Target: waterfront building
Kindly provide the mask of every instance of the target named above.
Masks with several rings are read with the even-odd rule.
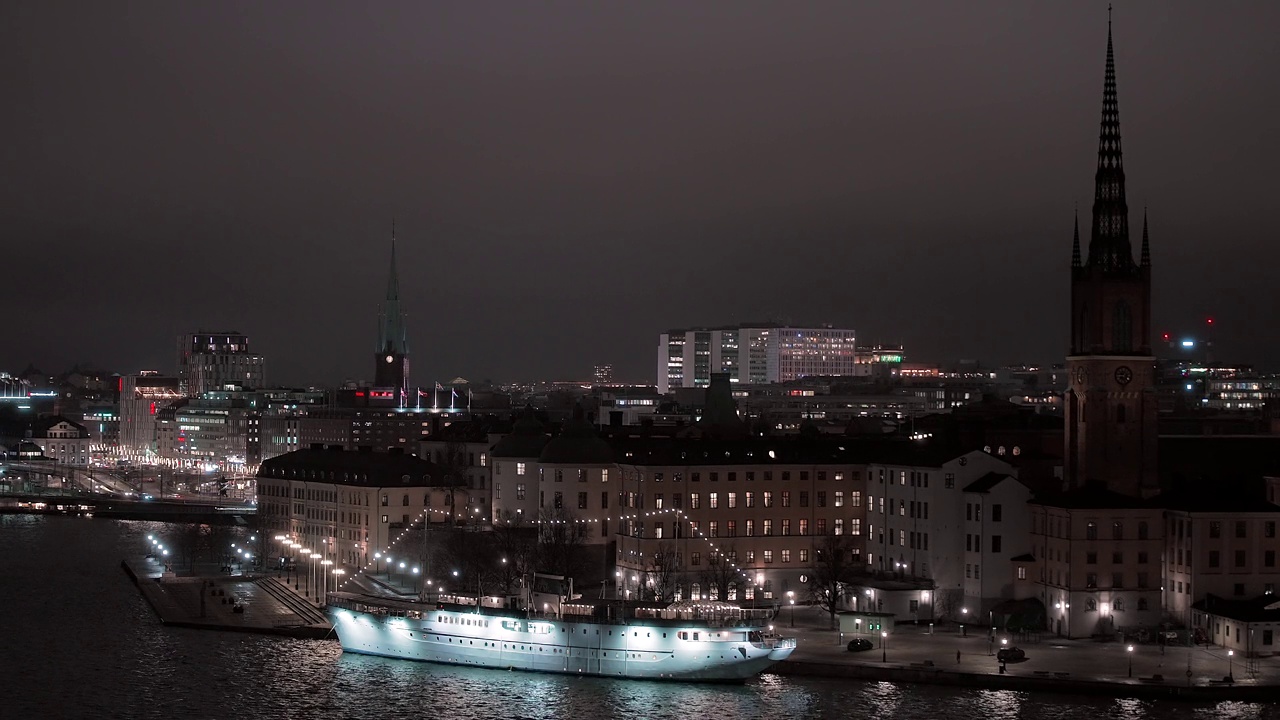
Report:
[[[783,382],[807,376],[852,376],[858,373],[854,330],[835,328],[829,325],[814,327],[797,327],[768,323],[757,323],[720,327],[674,329],[659,335],[657,386],[659,392],[665,394],[677,388],[707,387],[713,374],[727,374],[734,383],[764,383]]]
[[[283,535],[343,566],[358,568],[370,563],[374,554],[390,546],[403,530],[428,523],[438,525],[468,523],[475,503],[471,492],[464,486],[447,482],[445,468],[401,451],[375,452],[367,448],[355,452],[316,445],[263,461],[257,473],[258,512],[269,535]]]
[[[211,332],[200,331],[178,336],[177,369],[183,393],[188,397],[201,397],[205,392],[223,389],[229,384],[245,388],[261,388],[264,384],[264,356],[249,352],[249,337],[236,331]]]
[[[85,426],[61,416],[38,419],[34,424],[30,441],[39,447],[44,456],[60,464],[81,467],[90,465],[91,455],[92,436]]]

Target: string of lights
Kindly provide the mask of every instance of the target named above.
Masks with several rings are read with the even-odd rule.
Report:
[[[697,522],[690,519],[680,508],[639,512],[601,518],[535,519],[530,524],[540,525],[598,524],[619,521],[635,520],[643,518],[674,515],[685,522],[692,534],[705,543],[713,553],[729,566],[747,582],[755,586],[761,585],[758,579],[723,553],[701,529]],[[467,514],[432,508],[425,508],[412,521],[405,526],[385,550],[375,552],[370,560],[361,568],[360,573],[365,573],[384,559],[389,561],[401,541],[420,523],[426,520],[429,513],[448,516],[451,520],[465,518]],[[356,577],[353,575],[338,586],[339,591]],[[524,524],[523,520],[505,521],[505,524]]]

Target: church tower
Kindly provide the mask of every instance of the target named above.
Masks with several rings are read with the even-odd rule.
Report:
[[[398,295],[398,282],[395,247],[395,231],[393,222],[390,270],[385,300],[380,312],[378,345],[375,355],[375,387],[394,388],[397,405],[404,406],[408,401],[409,371],[409,355],[406,326]]]
[[[1109,490],[1133,496],[1150,496],[1157,492],[1155,360],[1150,343],[1151,265],[1145,211],[1140,261],[1135,264],[1130,243],[1111,27],[1109,18],[1103,104],[1088,256],[1081,256],[1078,217],[1074,233],[1071,266],[1071,326],[1070,353],[1067,358],[1068,386],[1065,395],[1065,485],[1071,490],[1092,481],[1103,482]]]

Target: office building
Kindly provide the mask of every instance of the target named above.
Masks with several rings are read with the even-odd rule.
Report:
[[[707,387],[713,374],[727,374],[732,382],[757,384],[783,382],[810,376],[852,376],[857,374],[857,351],[854,331],[827,326],[811,327],[796,327],[774,324],[751,324],[745,325],[708,328],[675,329],[659,335],[657,384],[659,392],[665,394],[679,388]]]
[[[248,336],[235,331],[225,332],[202,332],[180,335],[178,339],[177,367],[184,394],[188,397],[201,397],[205,392],[223,389],[229,384],[244,388],[261,388],[264,384],[264,356],[250,353]]]

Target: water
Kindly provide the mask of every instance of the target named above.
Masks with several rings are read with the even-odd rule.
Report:
[[[438,717],[453,720],[547,718],[647,720],[651,718],[784,718],[942,718],[960,720],[1031,718],[1280,718],[1276,707],[1243,703],[1202,705],[1077,697],[832,680],[787,678],[768,674],[741,686],[655,683],[459,668],[343,654],[335,642],[300,641],[244,634],[163,628],[118,564],[123,557],[140,553],[148,533],[166,531],[163,524],[61,517],[0,516],[0,599],[0,718],[363,718]]]

